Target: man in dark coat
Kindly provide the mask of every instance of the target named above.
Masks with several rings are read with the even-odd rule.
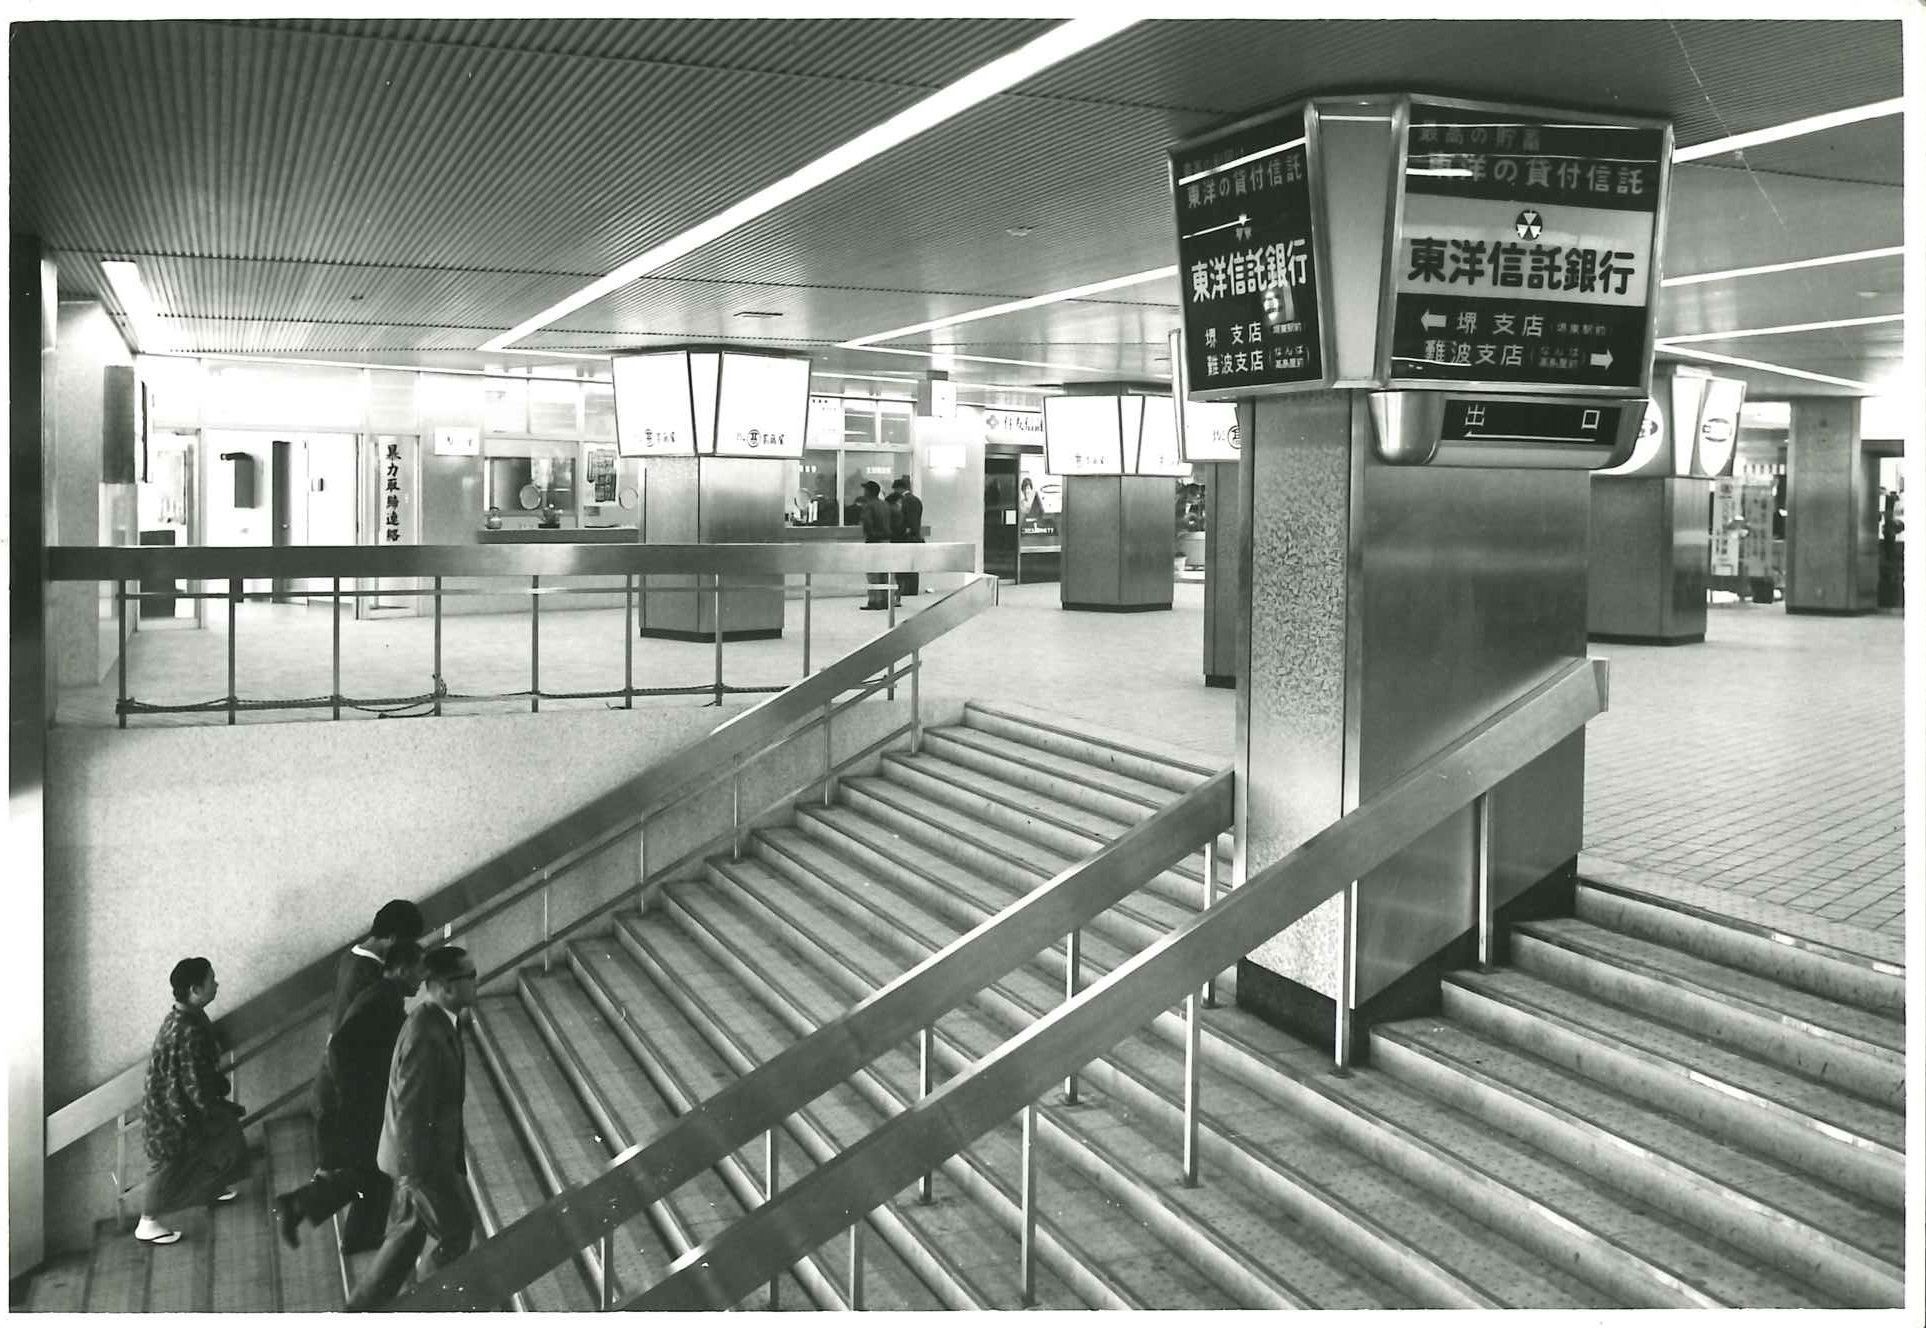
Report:
[[[889,509],[881,497],[881,486],[874,481],[863,481],[862,496],[856,505],[865,543],[882,543],[891,541],[891,519]],[[871,571],[868,575],[869,588],[867,601],[860,607],[867,610],[884,610],[889,608],[891,594],[889,573]]]
[[[356,996],[329,1038],[314,1085],[317,1168],[309,1183],[275,1196],[276,1223],[286,1244],[298,1247],[301,1222],[318,1225],[343,1207],[350,1209],[341,1234],[343,1251],[354,1254],[379,1247],[393,1190],[376,1159],[392,1053],[406,1016],[405,1002],[420,986],[420,948],[402,937],[387,948],[382,979]]]
[[[174,1002],[154,1040],[146,1079],[142,1116],[145,1150],[151,1163],[135,1237],[145,1244],[166,1245],[179,1241],[182,1233],[159,1222],[161,1214],[197,1204],[235,1199],[234,1184],[249,1172],[249,1160],[240,1122],[243,1111],[230,1097],[230,1079],[218,1068],[219,1047],[205,1008],[218,994],[218,981],[210,961],[196,956],[179,961],[169,974]]]
[[[913,493],[909,476],[901,476],[893,481],[892,494],[901,515],[901,530],[895,537],[898,542],[911,543],[923,543],[923,502]],[[920,594],[920,572],[898,573],[897,584],[902,594],[912,596]]]
[[[350,948],[338,962],[328,1027],[330,1034],[337,1028],[348,1009],[363,990],[375,986],[383,976],[384,960],[389,949],[399,938],[417,943],[425,928],[423,916],[416,904],[404,899],[394,899],[383,905],[375,916],[368,935]]]
[[[465,1092],[465,1058],[460,1030],[460,1014],[475,1002],[477,969],[460,947],[443,946],[429,952],[423,962],[426,999],[409,1014],[396,1045],[389,1078],[377,1157],[380,1169],[395,1180],[394,1223],[369,1272],[347,1301],[348,1310],[368,1310],[385,1304],[399,1292],[426,1245],[431,1265],[440,1268],[467,1250],[475,1226],[466,1193],[463,1112]]]

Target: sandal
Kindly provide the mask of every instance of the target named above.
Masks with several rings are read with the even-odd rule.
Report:
[[[137,1241],[148,1245],[161,1246],[170,1245],[176,1243],[182,1239],[182,1231],[164,1228],[152,1234],[142,1235],[138,1227],[134,1234]]]

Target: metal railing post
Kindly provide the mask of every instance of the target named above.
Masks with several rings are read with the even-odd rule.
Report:
[[[886,574],[887,619],[885,629],[893,629],[896,623],[897,594],[896,575],[893,571]],[[896,691],[895,680],[896,670],[896,662],[892,659],[888,665],[889,681],[886,687],[886,699],[894,701]]]
[[[237,721],[236,652],[236,623],[237,605],[242,592],[242,579],[230,577],[229,582],[228,607],[227,674],[227,723],[233,726]]]
[[[742,842],[741,809],[741,767],[737,766],[731,780],[731,861],[740,861]]]
[[[715,657],[714,686],[715,703],[719,708],[723,703],[724,694],[723,663],[724,635],[722,581],[721,575],[718,571],[714,576],[713,600],[714,604],[714,653]]]
[[[918,1038],[919,1064],[919,1100],[928,1097],[933,1088],[933,1026],[927,1025],[920,1030]],[[934,1170],[924,1172],[919,1182],[918,1201],[923,1204],[933,1203],[934,1197]]]
[[[773,1201],[779,1189],[779,1127],[773,1126],[765,1133],[765,1202]],[[779,1309],[780,1295],[780,1274],[771,1278],[768,1290],[768,1309],[773,1310]]]
[[[1080,929],[1073,929],[1066,936],[1064,995],[1065,1003],[1074,1000],[1080,988],[1081,952]],[[1079,1102],[1078,1089],[1078,1076],[1073,1069],[1064,1080],[1063,1101],[1068,1105],[1075,1105]]]
[[[1035,1306],[1036,1276],[1036,1138],[1037,1106],[1033,1101],[1023,1108],[1021,1143],[1021,1217],[1020,1262],[1021,1303],[1025,1308]]]
[[[332,719],[339,720],[341,716],[341,668],[340,664],[341,596],[340,577],[332,577],[331,666],[331,691]]]
[[[1218,891],[1218,865],[1216,851],[1216,837],[1212,836],[1205,844],[1202,910],[1206,911],[1216,903]],[[1216,1008],[1216,978],[1213,974],[1206,982],[1202,992],[1205,1008]]]
[[[833,704],[825,702],[823,712],[824,752],[824,782],[823,805],[827,806],[832,805],[835,789],[832,734]]]
[[[633,658],[635,635],[635,597],[636,593],[635,574],[625,574],[624,605],[625,611],[624,634],[624,709],[633,709],[634,696],[633,679]]]
[[[128,1113],[123,1109],[116,1117],[115,1164],[113,1179],[115,1195],[114,1204],[117,1225],[125,1223],[124,1209],[125,1195],[128,1189],[126,1172],[127,1162],[126,1136],[128,1129]]]
[[[848,1281],[849,1287],[849,1308],[854,1311],[861,1311],[865,1308],[863,1255],[865,1220],[860,1217],[852,1224],[849,1257]]]
[[[614,1233],[612,1229],[603,1233],[598,1244],[598,1260],[601,1272],[601,1282],[599,1304],[598,1308],[602,1311],[614,1310],[618,1297],[617,1285],[614,1263]]]
[[[1200,994],[1194,991],[1186,995],[1185,1067],[1184,1096],[1182,1182],[1186,1187],[1195,1187],[1198,1182],[1198,1107],[1200,1064]]]
[[[433,714],[438,717],[443,714],[442,695],[445,689],[443,681],[442,664],[443,601],[442,591],[443,585],[442,577],[438,575],[433,578],[433,631],[434,653],[432,678],[434,693]]]
[[[548,869],[544,869],[542,876],[541,901],[542,953],[542,963],[544,975],[550,971],[551,961],[550,942],[552,934],[550,906],[551,898]]]
[[[1489,789],[1474,799],[1473,818],[1474,889],[1477,913],[1476,920],[1477,964],[1481,970],[1490,970],[1496,962],[1495,947],[1496,922],[1491,879],[1491,794]]]
[[[1340,892],[1341,908],[1339,969],[1334,1018],[1334,1067],[1337,1074],[1348,1075],[1352,1057],[1352,1043],[1354,1031],[1354,1013],[1352,1007],[1352,994],[1355,988],[1357,903],[1358,885],[1354,879]]]
[[[804,677],[810,676],[811,668],[813,591],[812,574],[805,571],[803,586],[803,651],[802,672]]]
[[[911,651],[911,750],[913,754],[920,752],[921,738],[920,707],[920,646]]]
[[[117,670],[118,686],[117,727],[123,729],[127,728],[127,717],[126,704],[129,700],[127,685],[127,659],[129,636],[128,625],[127,580],[121,579],[116,582],[118,633]]]
[[[540,596],[540,575],[533,575],[531,579],[531,685],[530,692],[531,712],[539,712],[540,704],[539,666]]]

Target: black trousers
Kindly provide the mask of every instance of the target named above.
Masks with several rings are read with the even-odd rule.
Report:
[[[349,1209],[342,1228],[342,1243],[350,1254],[380,1246],[386,1227],[393,1190],[392,1180],[371,1164],[317,1171],[312,1180],[285,1195],[308,1223],[319,1225],[344,1207]]]
[[[371,1269],[349,1298],[346,1309],[365,1310],[378,1308],[394,1298],[402,1289],[426,1246],[430,1267],[439,1268],[466,1252],[472,1240],[474,1225],[462,1177],[451,1174],[444,1177],[399,1178],[394,1185],[393,1223]]]

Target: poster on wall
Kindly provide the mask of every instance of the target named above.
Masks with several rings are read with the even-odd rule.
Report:
[[[1392,332],[1385,371],[1394,387],[1442,382],[1509,389],[1646,392],[1651,357],[1650,320],[1662,204],[1669,163],[1670,130],[1661,124],[1596,122],[1494,106],[1413,99],[1405,137],[1391,266],[1385,286]]]
[[[587,501],[592,504],[607,504],[617,502],[617,452],[614,448],[592,446],[585,448],[585,475],[588,490]]]
[[[1027,452],[1019,456],[1018,502],[1017,511],[1019,534],[1026,545],[1053,545],[1059,540],[1062,505],[1062,485],[1060,476],[1050,472],[1043,455]]]

